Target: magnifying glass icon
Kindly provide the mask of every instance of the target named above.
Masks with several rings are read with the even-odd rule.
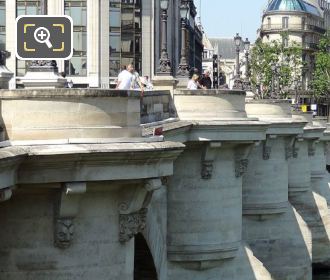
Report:
[[[34,39],[39,43],[44,43],[46,44],[48,48],[52,48],[53,46],[50,41],[49,39],[50,37],[50,33],[48,29],[44,27],[40,27],[36,29],[34,33]]]

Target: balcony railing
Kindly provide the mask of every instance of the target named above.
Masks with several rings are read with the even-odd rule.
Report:
[[[290,24],[286,26],[284,26],[281,24],[264,24],[263,26],[262,24],[261,31],[263,32],[282,31],[288,30],[307,31],[311,31],[319,33],[323,33],[326,31],[324,27],[316,26],[317,25],[304,24],[306,25],[298,24]]]
[[[303,43],[302,45],[303,49],[307,49],[316,50],[318,49],[318,44],[314,43]]]

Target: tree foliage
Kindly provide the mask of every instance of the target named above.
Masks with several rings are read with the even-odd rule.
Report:
[[[261,90],[261,98],[268,98],[272,96],[272,91],[276,92],[277,97],[282,98],[286,97],[290,89],[294,88],[297,82],[301,80],[301,74],[303,65],[302,58],[302,49],[300,45],[294,42],[290,42],[289,46],[285,47],[283,43],[275,40],[269,43],[265,43],[259,38],[251,51],[251,82],[255,89],[258,86]],[[286,34],[282,34],[282,39],[288,38]]]
[[[320,40],[318,46],[318,51],[315,52],[315,65],[313,73],[313,78],[311,83],[311,87],[313,94],[316,99],[323,98],[328,98],[330,93],[330,29]]]

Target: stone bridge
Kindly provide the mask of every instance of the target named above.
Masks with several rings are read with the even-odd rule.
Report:
[[[71,279],[174,280],[178,279],[201,280],[229,280],[312,279],[312,267],[330,268],[330,231],[328,206],[330,201],[326,155],[330,132],[326,125],[313,120],[311,115],[292,112],[289,101],[277,100],[245,101],[245,92],[222,90],[194,91],[175,91],[173,95],[165,91],[147,92],[142,100],[138,92],[83,89],[0,90],[0,279],[13,280],[58,280]]]

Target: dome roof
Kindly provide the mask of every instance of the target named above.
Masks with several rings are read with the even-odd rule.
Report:
[[[272,0],[268,6],[267,11],[266,9],[267,12],[274,11],[298,11],[307,12],[306,6],[305,5],[303,1],[299,0]]]
[[[320,17],[321,15],[317,8],[313,5],[302,0],[272,0],[268,5],[266,12],[279,11],[295,11],[306,12]]]

